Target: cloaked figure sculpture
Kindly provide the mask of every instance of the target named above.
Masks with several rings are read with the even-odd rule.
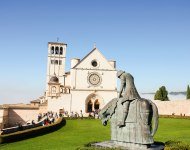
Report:
[[[117,76],[121,81],[119,96],[120,100],[119,98],[119,103],[123,105],[123,114],[121,119],[123,119],[119,122],[118,126],[121,127],[125,126],[125,121],[127,117],[129,109],[130,103],[131,102],[136,99],[140,99],[140,97],[138,93],[134,84],[134,79],[132,75],[128,73],[125,73],[125,72],[121,70],[117,72]],[[126,87],[127,85],[127,89]],[[123,92],[123,96],[122,94]]]
[[[132,75],[121,70],[117,72],[117,77],[120,79],[121,83],[119,94],[118,98],[113,99],[107,104],[103,108],[99,113],[99,117],[101,118],[103,125],[107,125],[107,122],[110,118],[111,130],[111,141],[103,144],[103,147],[110,147],[111,144],[114,147],[121,146],[130,149],[153,149],[154,142],[153,137],[157,130],[158,126],[158,110],[156,105],[151,101],[140,97],[134,83],[134,79]],[[164,147],[162,146],[159,148],[156,149],[161,149]]]

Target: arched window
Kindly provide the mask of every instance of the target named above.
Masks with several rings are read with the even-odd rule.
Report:
[[[61,88],[61,93],[63,93],[64,89],[65,88]]]
[[[51,90],[52,90],[52,93],[56,93],[56,87],[54,85]]]
[[[54,54],[54,46],[52,46],[51,49],[51,54]]]
[[[94,103],[94,110],[99,110],[100,104],[98,100],[98,98]]]
[[[64,54],[63,53],[63,47],[60,47],[60,55]]]
[[[55,54],[59,54],[59,47],[56,47],[55,50]]]
[[[87,105],[87,112],[92,112],[92,106],[93,104],[91,100],[90,100]]]

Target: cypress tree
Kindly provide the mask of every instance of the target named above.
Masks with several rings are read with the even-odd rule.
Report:
[[[189,84],[187,87],[186,98],[189,99],[190,99],[190,89]]]
[[[163,86],[159,88],[159,91],[158,89],[155,95],[154,98],[156,100],[166,101],[169,100],[168,97],[168,91],[167,91],[165,86]]]
[[[168,100],[168,91],[167,91],[165,86],[163,86],[161,87],[162,101],[164,101]]]

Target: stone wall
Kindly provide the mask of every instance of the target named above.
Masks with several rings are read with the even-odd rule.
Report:
[[[4,128],[3,127],[3,115],[4,109],[0,109],[0,129]]]
[[[20,104],[0,105],[0,129],[6,128],[8,127],[12,127],[16,125],[18,125],[18,123],[23,125],[29,123],[31,123],[33,119],[36,123],[37,121],[39,112],[40,113],[47,113],[47,103],[43,103],[45,104],[40,104],[40,106],[31,105],[27,104]]]
[[[47,104],[40,104],[39,107],[39,113],[44,114],[42,113],[47,113]]]
[[[171,114],[177,115],[190,116],[190,100],[183,100],[167,101],[153,100],[153,102],[157,105],[158,109],[160,115],[173,115]]]
[[[9,111],[8,120],[10,128],[12,126],[18,125],[16,124],[20,123],[22,124],[31,123],[32,120],[37,121],[39,110],[39,109],[34,107],[32,108],[33,107],[29,108],[25,107],[26,108],[22,107],[24,108],[9,108]]]
[[[6,108],[0,108],[0,129],[2,129],[8,126],[8,109]]]

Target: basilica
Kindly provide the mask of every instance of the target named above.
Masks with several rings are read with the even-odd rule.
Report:
[[[116,66],[116,62],[112,60],[108,61],[96,47],[95,47],[85,56],[82,59],[76,58],[71,59],[71,63],[70,70],[66,71],[64,66],[69,63],[66,59],[67,44],[58,42],[48,42],[48,47],[47,49],[48,53],[47,64],[46,85],[45,94],[41,96],[37,99],[31,101],[30,104],[6,104],[0,105],[0,129],[14,126],[18,123],[25,124],[31,122],[32,120],[37,121],[38,114],[43,114],[49,111],[53,112],[58,114],[68,112],[69,115],[73,113],[81,114],[81,112],[83,116],[89,116],[93,112],[97,112],[109,101],[113,98],[117,97],[117,89]]]
[[[63,43],[53,42],[49,42],[48,45],[47,73],[46,80],[46,85],[45,98],[47,102],[47,111],[60,112],[64,112],[66,111],[70,113],[73,112],[78,112],[76,113],[82,112],[87,115],[90,113],[100,109],[109,101],[113,98],[117,97],[117,89],[116,66],[116,62],[112,60],[107,60],[97,48],[95,47],[85,56],[82,59],[76,58],[71,59],[71,65],[69,71],[65,71],[65,66],[68,61],[66,58],[67,44]]]

